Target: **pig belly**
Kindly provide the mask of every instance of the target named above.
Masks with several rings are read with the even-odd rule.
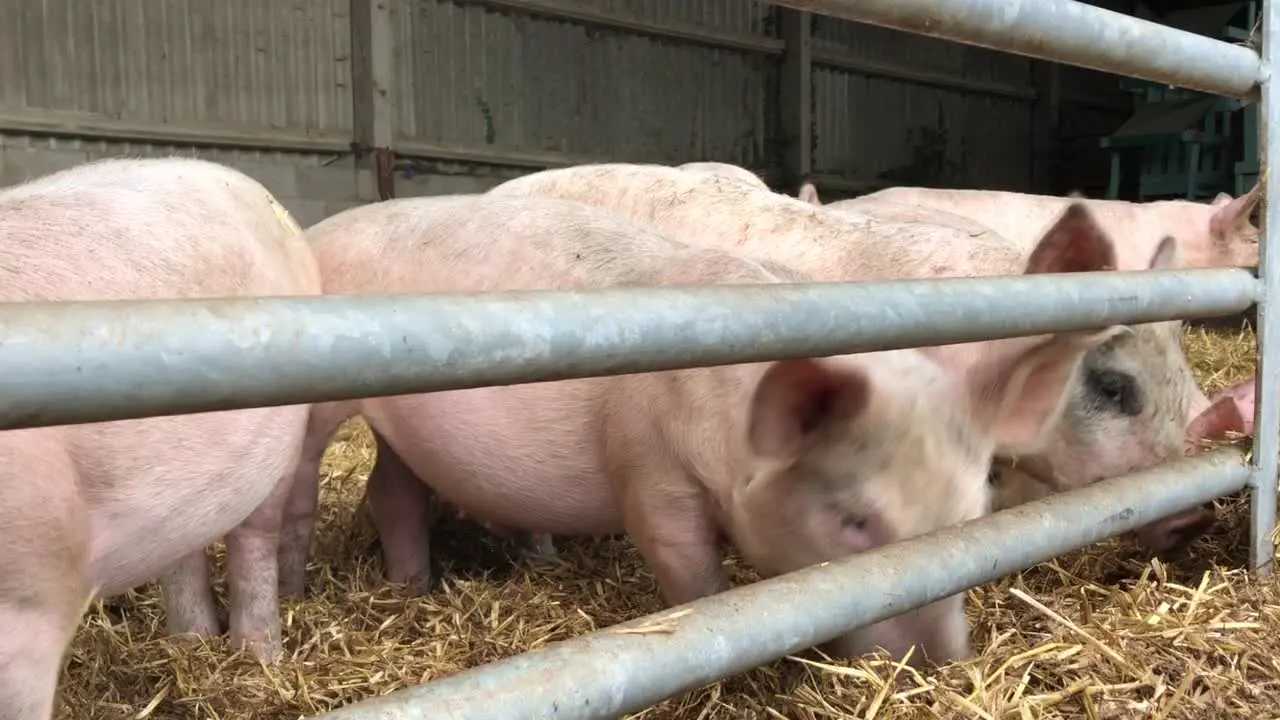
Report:
[[[550,384],[481,388],[365,401],[361,410],[416,476],[470,516],[509,528],[564,535],[602,535],[623,531],[620,510],[600,456],[601,418],[582,397],[566,400]]]
[[[88,503],[91,533],[90,580],[99,597],[112,596],[154,579],[181,558],[206,546],[230,532],[262,503],[299,456],[307,415],[305,405],[101,423],[74,429],[72,454],[80,472],[80,482]]]

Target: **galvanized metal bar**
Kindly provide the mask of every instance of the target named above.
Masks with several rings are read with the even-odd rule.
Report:
[[[890,546],[738,588],[670,610],[322,714],[313,720],[602,720],[645,708],[663,699],[749,669],[782,656],[828,640],[852,628],[876,622],[995,579],[1104,538],[1114,536],[1245,487],[1251,472],[1238,451],[1229,448],[1039,500]],[[674,633],[618,633],[620,629],[656,625],[681,610],[690,611],[670,621]]]
[[[1268,74],[1262,88],[1262,98],[1259,110],[1262,175],[1265,191],[1263,209],[1263,234],[1260,240],[1259,274],[1261,281],[1256,323],[1259,361],[1255,389],[1254,475],[1252,479],[1250,565],[1264,576],[1271,574],[1274,549],[1272,537],[1276,526],[1277,474],[1280,469],[1280,371],[1280,188],[1269,181],[1269,169],[1280,163],[1280,88],[1276,88],[1276,70],[1280,55],[1280,2],[1270,0],[1263,4],[1263,48]]]
[[[16,303],[0,306],[0,429],[5,429],[442,390],[951,343],[1196,316],[1236,313],[1253,303],[1258,280],[1240,268],[1208,270],[968,278],[871,283],[625,288],[593,291],[360,296],[71,303]]]
[[[1260,59],[1253,50],[1071,0],[767,0],[773,4],[1028,56],[1207,92],[1253,99],[1262,76]]]

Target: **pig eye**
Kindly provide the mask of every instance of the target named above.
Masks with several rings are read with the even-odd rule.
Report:
[[[1096,404],[1105,405],[1105,408],[1131,417],[1139,415],[1143,410],[1141,393],[1135,378],[1127,373],[1105,370],[1088,370],[1085,377],[1085,384]]]

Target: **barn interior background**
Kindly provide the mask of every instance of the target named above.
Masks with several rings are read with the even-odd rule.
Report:
[[[786,193],[811,174],[825,197],[847,196],[894,184],[987,188],[1136,198],[1154,188],[1203,195],[1250,181],[1251,110],[1210,98],[1176,93],[1110,75],[779,8],[751,0],[178,0],[151,3],[0,0],[5,22],[0,29],[0,186],[104,156],[194,154],[233,165],[262,181],[306,225],[354,205],[384,197],[481,191],[508,177],[547,167],[598,161],[681,162],[712,159],[744,165]],[[1257,11],[1253,2],[1207,4],[1190,0],[1098,0],[1097,5],[1243,43]]]

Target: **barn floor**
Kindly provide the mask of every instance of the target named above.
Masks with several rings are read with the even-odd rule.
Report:
[[[67,660],[58,718],[194,718],[290,720],[660,610],[655,584],[627,540],[558,540],[559,561],[510,560],[514,552],[473,526],[458,520],[438,534],[435,549],[443,581],[430,596],[415,598],[381,583],[375,539],[358,502],[373,458],[372,439],[359,421],[343,427],[327,455],[320,527],[307,600],[289,602],[282,609],[287,659],[270,669],[229,652],[221,639],[193,646],[166,641],[155,591],[151,588],[91,607]],[[1245,575],[1247,507],[1240,499],[1225,499],[1217,531],[1197,541],[1186,558],[1170,564],[1151,561],[1119,541],[1106,542],[969,592],[976,660],[926,675],[874,660],[836,666],[792,657],[631,716],[644,719],[828,718],[1256,718],[1280,716],[1280,653],[1280,585],[1253,582]],[[1187,349],[1205,390],[1217,389],[1251,374],[1255,347],[1250,333],[1190,330]],[[750,572],[734,564],[737,581],[751,581]]]

